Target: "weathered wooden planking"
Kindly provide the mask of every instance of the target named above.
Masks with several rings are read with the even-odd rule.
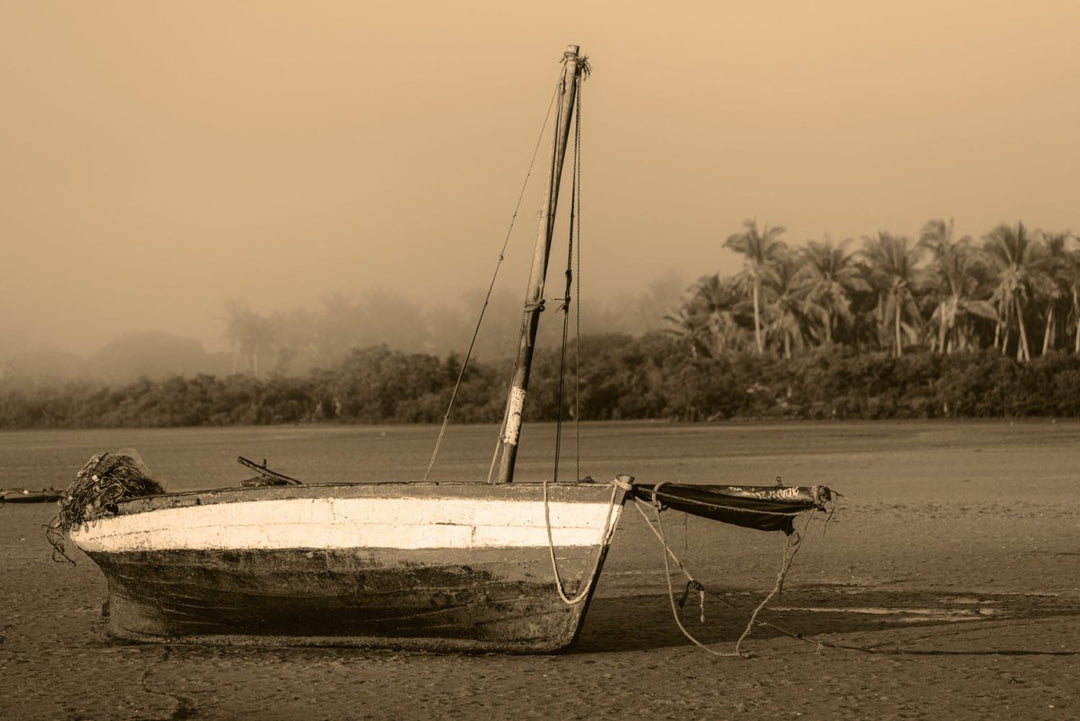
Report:
[[[336,551],[142,552],[93,557],[110,580],[110,634],[132,640],[157,640],[194,635],[236,635],[293,637],[300,644],[305,637],[337,636],[343,645],[397,645],[395,638],[431,639],[433,648],[487,647],[508,650],[558,650],[575,639],[586,605],[569,606],[557,597],[547,548],[464,551],[453,549]],[[568,594],[594,584],[595,548],[579,547],[559,553],[559,568]]]
[[[413,647],[437,650],[554,651],[569,647],[578,635],[621,507],[622,491],[609,485],[582,484],[549,486],[549,508],[560,573],[567,594],[586,593],[583,602],[569,606],[558,596],[549,555],[541,487],[534,485],[509,486],[376,484],[372,485],[245,489],[151,497],[121,504],[116,516],[101,518],[79,528],[71,536],[101,568],[109,581],[110,634],[124,639],[146,641],[178,639],[214,643],[300,644]]]

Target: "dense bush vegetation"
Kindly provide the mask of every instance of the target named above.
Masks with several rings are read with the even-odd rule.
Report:
[[[743,271],[736,276],[704,275],[666,317],[667,333],[587,335],[581,340],[578,388],[571,382],[559,401],[559,354],[537,355],[525,414],[534,421],[562,418],[705,420],[774,417],[817,419],[1080,416],[1080,254],[1075,235],[1001,225],[984,234],[981,245],[968,236],[956,237],[951,221],[933,220],[924,225],[917,241],[881,232],[849,251],[850,242],[813,241],[794,249],[780,239],[784,229],[748,222],[724,244],[744,257]],[[372,423],[440,422],[458,374],[459,360],[376,345],[348,352],[362,338],[389,334],[409,348],[427,344],[422,322],[406,323],[387,300],[360,305],[339,296],[321,313],[266,318],[240,304],[229,307],[227,334],[245,364],[245,374],[180,376],[116,385],[93,384],[0,386],[0,427],[180,426],[317,422]],[[509,363],[473,363],[463,380],[452,417],[456,422],[498,422],[502,415]],[[303,374],[287,376],[292,359],[306,357]],[[269,378],[258,377],[268,358],[275,358]],[[461,331],[444,317],[438,326]],[[185,351],[173,342],[171,356]]]
[[[942,355],[923,352],[896,357],[886,352],[859,353],[840,347],[815,349],[792,359],[742,352],[714,358],[687,355],[680,341],[661,333],[635,338],[620,335],[584,337],[581,344],[579,407],[583,420],[656,419],[703,421],[736,418],[860,419],[964,417],[1080,416],[1080,356],[1058,352],[1022,363],[993,350]],[[254,378],[248,375],[179,377],[107,387],[83,384],[0,391],[0,428],[179,426],[321,422],[364,423],[440,422],[459,370],[459,359],[398,352],[382,346],[353,352],[340,366],[301,377]],[[510,367],[476,364],[466,374],[451,417],[456,422],[499,422]],[[531,420],[554,420],[558,413],[558,355],[550,353],[537,356],[526,413]],[[563,418],[573,417],[574,382],[570,378],[563,402]]]

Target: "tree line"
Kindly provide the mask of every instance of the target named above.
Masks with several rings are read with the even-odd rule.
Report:
[[[945,355],[990,348],[1023,362],[1061,349],[1080,354],[1080,252],[1071,233],[1028,229],[1022,222],[998,225],[976,241],[968,235],[958,236],[951,221],[936,219],[924,224],[917,240],[883,231],[862,238],[861,247],[854,248],[852,241],[812,240],[794,250],[781,239],[785,229],[746,221],[743,230],[728,237],[724,245],[744,257],[743,270],[735,276],[706,275],[697,282],[679,308],[667,317],[673,332],[681,337],[692,354],[715,358],[746,349],[759,356],[771,351],[789,359],[811,347],[845,346],[859,351],[880,350],[897,357],[918,350]]]
[[[526,412],[528,420],[661,419],[699,421],[733,418],[860,419],[895,418],[1071,417],[1080,415],[1080,251],[1072,234],[1030,230],[1022,223],[995,226],[978,241],[955,233],[952,222],[930,220],[915,240],[885,232],[865,237],[856,249],[851,241],[814,240],[794,249],[783,242],[784,229],[748,221],[724,243],[745,258],[742,271],[732,276],[707,275],[695,282],[665,318],[666,330],[641,333],[585,333],[565,357],[576,358],[565,384],[559,380],[564,356],[550,347],[536,355]],[[62,385],[0,386],[1,428],[175,426],[328,422],[359,423],[441,422],[460,370],[460,358],[378,344],[357,350],[361,340],[338,323],[346,318],[381,318],[340,297],[341,310],[294,320],[308,334],[286,344],[283,327],[239,304],[229,308],[229,334],[253,361],[239,373],[145,378],[129,383],[72,382]],[[511,368],[494,354],[472,363],[462,376],[451,421],[499,422]],[[305,352],[314,358],[302,370],[260,369],[260,339],[277,339],[278,354]]]
[[[582,331],[638,334],[665,327],[693,357],[719,357],[745,351],[761,357],[769,352],[789,359],[816,347],[845,347],[859,352],[884,351],[896,356],[922,351],[946,355],[990,348],[1023,362],[1060,349],[1080,354],[1080,253],[1073,233],[1030,229],[1022,223],[997,225],[978,239],[957,233],[951,220],[936,219],[926,222],[915,239],[881,230],[860,240],[812,239],[794,248],[783,240],[784,228],[749,220],[723,244],[744,258],[743,269],[735,275],[709,274],[701,277],[679,298],[670,278],[655,284],[640,295],[591,308]],[[298,309],[266,316],[237,301],[226,305],[225,334],[234,349],[234,368],[256,375],[295,374],[340,363],[352,348],[386,343],[403,350],[437,354],[437,349],[452,348],[472,331],[467,310],[446,308],[428,317],[416,306],[390,293],[369,291],[358,299],[340,294],[324,298],[322,310]],[[512,355],[521,309],[514,295],[506,293],[490,306],[485,330],[476,352],[487,361]],[[541,324],[546,344],[557,339],[553,323]],[[480,306],[475,293],[465,303],[470,309]]]
[[[712,356],[688,354],[683,340],[660,331],[641,336],[585,335],[569,355],[581,358],[559,398],[560,353],[553,350],[537,354],[525,415],[531,421],[580,418],[584,420],[649,419],[708,421],[736,418],[844,419],[1054,417],[1080,417],[1080,356],[1058,350],[1022,363],[993,349],[948,353],[918,352],[898,356],[886,351],[858,352],[849,347],[811,348],[789,360],[776,353],[757,354],[753,349]],[[0,429],[207,426],[314,423],[436,423],[442,420],[460,369],[458,358],[406,352],[379,346],[352,352],[340,365],[301,376],[255,377],[249,374],[179,376],[106,387],[83,383],[0,390]],[[503,411],[510,370],[505,363],[473,363],[463,377],[450,420],[462,423],[498,423]]]

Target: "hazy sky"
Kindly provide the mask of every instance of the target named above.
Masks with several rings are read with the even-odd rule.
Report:
[[[721,241],[749,217],[788,228],[787,240],[868,235],[879,229],[911,235],[930,217],[954,217],[959,231],[979,236],[998,222],[1018,220],[1050,230],[1080,229],[1076,213],[1080,180],[1080,6],[1073,0],[877,0],[653,2],[305,2],[0,0],[0,353],[44,343],[79,351],[91,350],[121,331],[155,329],[218,341],[224,300],[243,297],[263,311],[315,305],[329,292],[387,288],[427,305],[485,285],[515,203],[567,43],[580,43],[595,70],[583,89],[583,224],[585,297],[628,293],[671,268],[691,279],[739,267]],[[511,263],[525,263],[535,232],[535,207],[520,216]],[[524,285],[524,270],[507,268],[514,289]]]

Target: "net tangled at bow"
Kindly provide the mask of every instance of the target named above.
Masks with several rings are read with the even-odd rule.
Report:
[[[58,556],[65,558],[63,536],[72,529],[97,517],[115,512],[117,503],[127,498],[164,493],[164,487],[152,477],[136,451],[126,449],[113,453],[105,452],[92,456],[78,473],[59,501],[57,513],[46,527],[46,537],[54,550],[54,559]]]

